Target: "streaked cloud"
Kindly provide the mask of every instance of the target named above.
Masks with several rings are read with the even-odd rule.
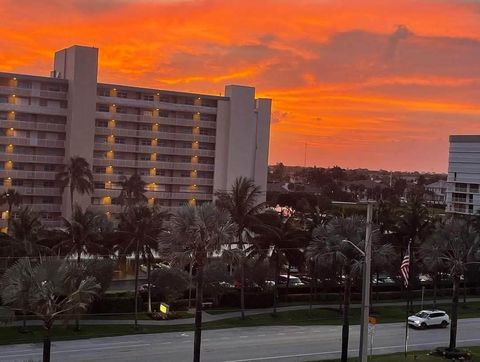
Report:
[[[478,2],[462,0],[371,0],[346,2],[329,0],[263,0],[200,0],[196,1],[180,0],[84,0],[60,1],[0,0],[0,11],[7,15],[0,24],[0,69],[6,71],[49,74],[53,51],[75,44],[100,47],[100,76],[101,81],[222,94],[224,84],[240,83],[257,86],[258,96],[274,98],[270,161],[303,165],[304,143],[308,143],[308,160],[309,164],[396,169],[446,170],[449,133],[480,133],[480,25],[480,6]]]

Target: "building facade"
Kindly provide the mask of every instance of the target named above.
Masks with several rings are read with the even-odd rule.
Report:
[[[255,99],[255,88],[232,85],[226,87],[224,96],[178,92],[97,82],[98,48],[75,46],[56,52],[51,78],[0,72],[0,161],[1,193],[11,187],[23,195],[22,203],[40,213],[43,222],[49,226],[59,226],[60,216],[69,217],[70,203],[67,189],[61,194],[54,176],[71,157],[78,156],[85,158],[91,164],[95,185],[92,195],[75,196],[82,207],[111,215],[120,211],[120,206],[115,204],[115,198],[119,195],[121,178],[137,173],[147,182],[146,196],[149,204],[170,207],[211,201],[216,190],[228,190],[236,177],[242,176],[250,178],[265,191],[267,178],[271,99]],[[3,227],[8,216],[4,205],[2,211]]]
[[[470,214],[477,214],[480,210],[480,195],[479,191],[480,179],[480,135],[451,135],[450,139],[449,162],[446,199],[447,206],[446,211],[451,213]]]

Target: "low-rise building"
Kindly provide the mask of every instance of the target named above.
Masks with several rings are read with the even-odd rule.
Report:
[[[91,164],[95,184],[93,194],[76,197],[80,205],[102,213],[113,214],[121,210],[114,202],[120,191],[122,178],[137,173],[147,182],[146,196],[150,205],[176,207],[187,203],[194,204],[211,201],[215,190],[227,190],[238,176],[250,177],[263,191],[263,200],[266,192],[271,105],[271,99],[255,99],[255,88],[232,85],[226,87],[224,96],[183,92],[97,82],[98,48],[73,46],[55,53],[54,68],[50,77],[0,72],[0,193],[12,187],[23,195],[23,204],[40,213],[44,223],[50,226],[58,226],[62,216],[68,218],[71,208],[67,190],[61,193],[54,176],[71,157],[78,156],[85,158]],[[2,215],[4,227],[8,218],[3,207]]]
[[[450,138],[449,161],[446,198],[447,207],[446,211],[450,213],[471,214],[477,214],[480,210],[480,195],[479,191],[480,183],[480,135],[452,135]]]

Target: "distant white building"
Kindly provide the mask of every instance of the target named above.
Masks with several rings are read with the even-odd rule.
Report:
[[[440,180],[433,183],[426,185],[425,184],[425,189],[428,193],[426,195],[426,200],[430,203],[440,205],[444,205],[446,204],[446,200],[447,186],[448,185],[447,181],[443,180]]]
[[[480,196],[479,192],[480,178],[480,135],[451,135],[450,139],[449,162],[446,199],[447,206],[446,211],[451,213],[470,214],[477,214],[480,210]]]

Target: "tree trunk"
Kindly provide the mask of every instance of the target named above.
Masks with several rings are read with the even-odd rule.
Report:
[[[12,213],[13,205],[9,203],[8,206],[8,212],[7,227],[7,231],[8,235],[12,236],[11,231],[11,223]]]
[[[434,273],[433,282],[433,309],[435,310],[437,307],[437,297],[438,279],[438,273],[436,272]]]
[[[285,295],[286,301],[288,305],[289,286],[290,282],[291,267],[290,263],[288,263],[287,276],[286,288]]]
[[[310,275],[312,279],[311,279],[309,287],[309,316],[311,316],[313,304],[313,293],[314,289],[313,287],[315,279],[315,276],[313,271],[314,269],[313,264],[314,266],[314,262],[311,262],[310,265]]]
[[[150,282],[151,274],[151,267],[150,256],[148,256],[147,259],[147,278],[148,296],[148,313],[152,313],[152,309],[151,290],[151,280]]]
[[[189,286],[188,303],[188,309],[192,308],[191,307],[192,288],[193,268],[193,261],[190,261],[189,270]]]
[[[279,274],[279,262],[278,257],[277,255],[275,259],[274,276],[274,284],[273,303],[273,314],[276,315],[277,311],[278,298],[278,294]]]
[[[134,328],[138,330],[138,288],[139,268],[139,244],[137,240],[135,255],[135,290],[134,295],[135,299],[134,304]]]
[[[52,327],[45,327],[45,330],[43,344],[43,362],[50,362],[50,352],[51,348],[50,329]]]
[[[203,291],[203,265],[197,265],[196,296],[195,324],[194,339],[194,347],[193,362],[200,362],[201,344],[202,322],[202,313]]]
[[[241,278],[240,299],[241,315],[241,319],[245,319],[245,261],[243,257],[244,256],[242,256],[240,268],[241,268]]]
[[[456,349],[457,329],[458,314],[459,292],[460,279],[459,276],[455,276],[453,282],[452,303],[451,324],[450,331],[450,335],[449,350],[452,351]]]
[[[25,332],[27,331],[26,324],[26,320],[27,320],[26,316],[26,312],[24,311],[22,311],[22,332],[26,333]]]
[[[343,307],[343,314],[342,337],[342,343],[341,362],[347,362],[348,356],[349,332],[349,312],[350,300],[351,284],[351,280],[350,271],[346,271],[345,274],[344,290]]]
[[[79,323],[80,315],[80,311],[74,310],[75,316],[75,326],[74,330],[76,331],[80,331],[80,321]],[[81,252],[82,251],[78,250],[77,261],[78,266],[81,262]],[[73,233],[73,228],[72,229],[72,235]],[[71,225],[73,226],[73,224]]]
[[[464,272],[463,289],[463,307],[466,307],[467,297],[467,289],[468,291],[467,282],[467,271]]]

